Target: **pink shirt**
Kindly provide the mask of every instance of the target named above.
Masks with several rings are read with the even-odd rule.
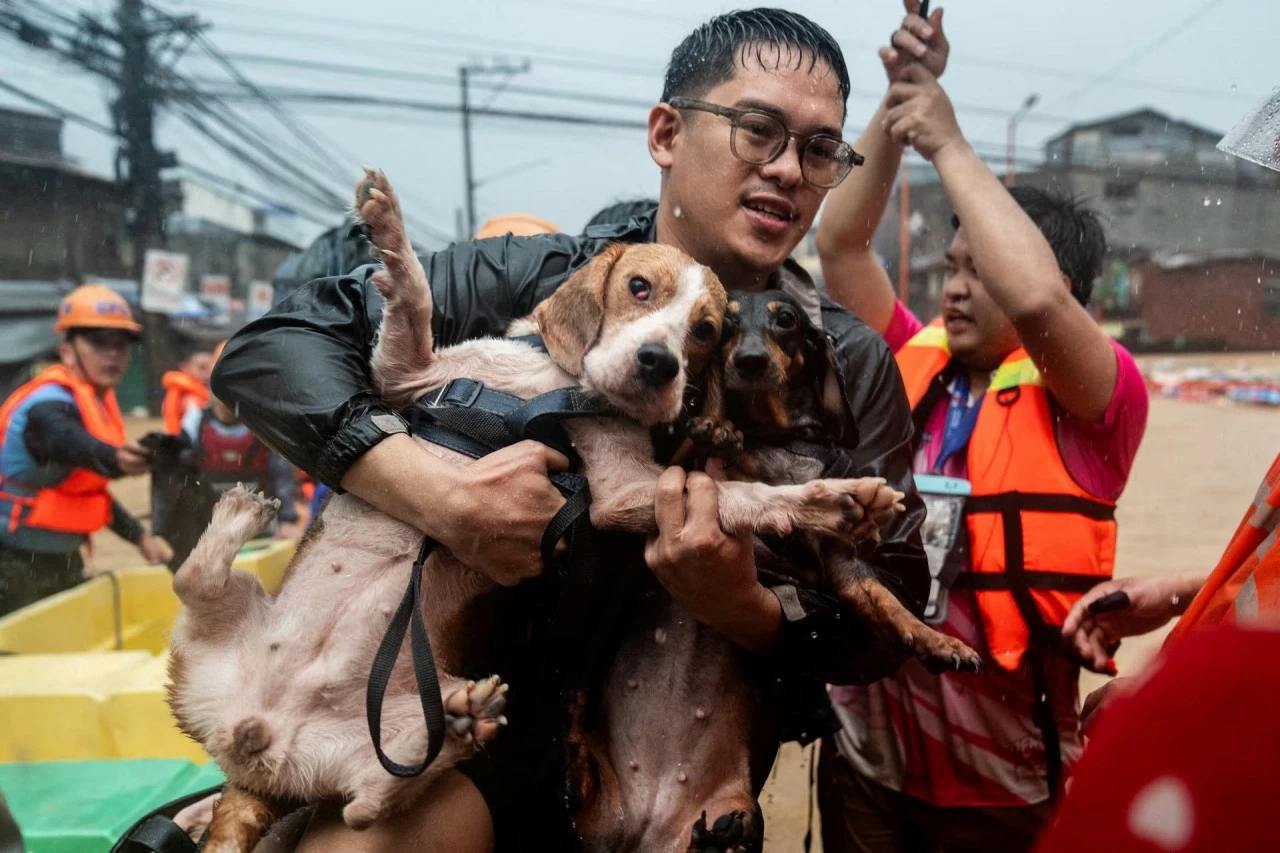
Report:
[[[990,665],[985,676],[946,674],[934,677],[913,659],[895,676],[866,687],[833,687],[832,696],[843,726],[836,738],[843,754],[865,775],[886,786],[938,806],[1000,807],[1038,803],[1048,798],[1042,739],[1030,713],[1033,697],[1030,676],[1025,670],[1009,673]],[[1059,411],[1057,418],[1058,445],[1067,468],[1082,488],[1100,498],[1115,501],[1123,490],[1146,424],[1148,401],[1145,383],[1130,353],[1114,342],[1117,361],[1116,389],[1101,423],[1089,423]],[[1051,662],[1048,677],[1065,763],[1074,761],[1081,749],[1078,733],[1078,669],[1063,658]],[[986,653],[986,645],[973,593],[952,592],[946,618],[939,629]],[[914,466],[915,473],[929,472],[941,449],[947,405],[945,398],[928,419]],[[899,302],[884,337],[895,353],[924,325]],[[966,477],[967,455],[959,452],[945,462],[944,475]]]

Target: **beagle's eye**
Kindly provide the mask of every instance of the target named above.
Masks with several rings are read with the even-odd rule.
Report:
[[[694,326],[692,333],[695,339],[701,342],[705,343],[713,341],[715,336],[715,327],[713,323],[707,320],[703,320]]]
[[[775,316],[775,324],[780,329],[788,331],[796,328],[798,323],[797,317],[790,311],[784,310],[778,312]]]
[[[636,277],[630,278],[629,285],[629,290],[635,299],[642,302],[648,301],[652,293],[652,286],[648,281],[641,277]]]

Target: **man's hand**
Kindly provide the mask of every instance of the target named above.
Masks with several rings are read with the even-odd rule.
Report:
[[[757,581],[752,537],[732,538],[719,527],[717,486],[709,476],[669,467],[659,478],[655,507],[658,534],[646,542],[645,561],[673,600],[698,620],[725,634],[729,639],[752,650],[763,651],[771,642],[782,614],[776,598]]]
[[[524,579],[538,576],[543,568],[540,549],[543,533],[566,500],[548,478],[550,473],[567,470],[569,462],[563,455],[536,441],[526,440],[489,454],[459,469],[458,481],[450,491],[448,505],[443,508],[447,521],[438,537],[461,562],[504,586],[515,585]]]
[[[918,63],[911,63],[901,70],[898,81],[890,86],[886,102],[888,109],[884,122],[885,130],[898,145],[912,145],[926,159],[932,161],[941,151],[949,146],[961,147],[967,144],[958,125],[951,102],[934,75]]]
[[[896,82],[902,69],[913,61],[921,63],[936,79],[944,73],[949,55],[949,44],[942,27],[943,8],[935,8],[927,21],[919,15],[921,0],[904,0],[904,6],[907,13],[900,29],[894,32],[891,39],[891,46],[880,49],[879,54],[890,82]]]
[[[156,565],[167,564],[174,556],[172,548],[163,538],[149,534],[144,534],[137,546],[150,565]]]
[[[1122,677],[1111,679],[1086,697],[1081,708],[1080,717],[1083,735],[1088,736],[1092,727],[1097,721],[1096,712],[1103,707],[1133,688],[1140,679],[1136,677]]]
[[[1062,633],[1089,666],[1099,672],[1110,672],[1109,660],[1116,644],[1124,637],[1141,635],[1161,627],[1183,612],[1203,581],[1203,576],[1195,573],[1185,573],[1181,575],[1117,579],[1097,585],[1076,602],[1063,624]]]
[[[148,465],[149,455],[145,449],[135,441],[128,441],[116,450],[116,459],[118,467],[125,475],[140,475],[148,472]]]

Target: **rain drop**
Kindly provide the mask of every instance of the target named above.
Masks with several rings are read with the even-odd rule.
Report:
[[[682,208],[678,206],[674,208],[673,214],[675,218],[682,218]]]
[[[665,643],[666,639],[666,634],[665,629],[659,628],[654,631],[654,640],[659,644]]]
[[[812,632],[811,633],[811,638],[816,640],[818,638],[818,634],[816,631]]]

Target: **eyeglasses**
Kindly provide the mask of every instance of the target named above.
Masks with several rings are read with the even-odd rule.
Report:
[[[803,177],[811,185],[828,189],[839,185],[854,166],[861,166],[866,159],[840,138],[822,132],[805,136],[793,132],[777,117],[757,110],[733,108],[684,97],[671,98],[668,104],[676,109],[702,111],[727,118],[732,122],[731,151],[742,161],[756,165],[765,165],[778,159],[785,151],[791,138],[795,138]]]

